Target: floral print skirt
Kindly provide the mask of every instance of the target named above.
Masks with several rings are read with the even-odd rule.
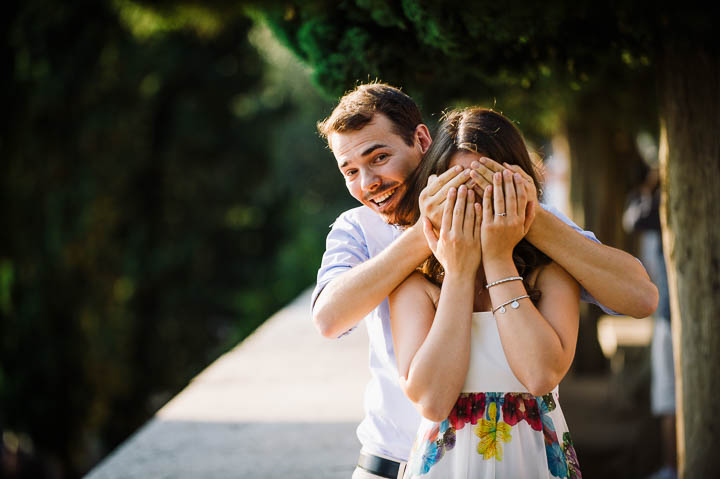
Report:
[[[462,393],[447,419],[439,423],[423,419],[421,424],[406,468],[405,479],[420,478],[427,479],[480,478],[533,479],[567,478],[573,479],[582,477],[572,440],[558,402],[556,390],[540,398],[527,393],[493,392]]]

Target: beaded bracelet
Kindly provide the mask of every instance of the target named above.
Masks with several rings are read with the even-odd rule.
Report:
[[[508,301],[502,304],[496,308],[492,310],[493,315],[497,310],[499,310],[501,314],[506,312],[505,306],[509,304],[513,309],[515,309],[519,308],[519,305],[518,300],[526,298],[530,298],[530,296],[526,294],[525,295],[519,296]]]
[[[486,285],[486,289],[489,289],[490,287],[498,285],[507,282],[517,280],[523,280],[523,277],[519,276],[514,276],[512,277],[504,278]]]

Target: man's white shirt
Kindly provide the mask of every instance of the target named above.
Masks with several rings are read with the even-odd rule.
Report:
[[[364,318],[369,338],[369,363],[371,378],[366,388],[364,401],[365,417],[356,431],[365,452],[392,457],[399,461],[407,461],[421,417],[416,409],[399,386],[397,366],[392,339],[388,298]],[[333,279],[378,254],[404,232],[399,227],[385,223],[382,218],[365,205],[344,212],[335,220],[326,241],[326,248],[318,274],[316,287],[312,296],[313,307],[322,289]],[[582,230],[554,207],[541,205],[546,209],[589,239],[599,242],[592,232]],[[598,305],[610,314],[615,314],[597,302],[582,288],[581,299]]]

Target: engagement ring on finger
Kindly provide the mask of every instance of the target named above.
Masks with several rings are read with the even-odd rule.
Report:
[[[506,213],[495,213],[495,216],[505,216],[508,214]]]

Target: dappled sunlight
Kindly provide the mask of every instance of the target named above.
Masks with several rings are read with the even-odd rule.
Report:
[[[648,347],[651,341],[653,324],[651,317],[639,319],[625,316],[603,316],[598,321],[597,330],[597,334],[603,353],[606,358],[610,359],[615,355],[619,348],[626,347]]]

